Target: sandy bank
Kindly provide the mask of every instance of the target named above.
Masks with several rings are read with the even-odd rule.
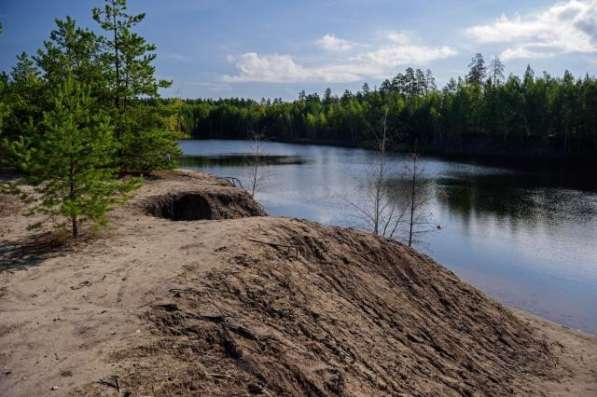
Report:
[[[265,216],[264,210],[245,193],[209,175],[176,172],[147,181],[134,200],[111,214],[112,224],[99,238],[64,247],[46,236],[42,243],[30,240],[21,206],[5,196],[0,199],[0,396],[67,395],[153,395],[337,395],[356,396],[385,395],[455,396],[508,395],[597,396],[597,340],[532,316],[503,307],[428,258],[404,246],[353,230],[322,226],[306,221]]]

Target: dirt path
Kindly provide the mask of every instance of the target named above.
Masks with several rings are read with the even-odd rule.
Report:
[[[176,174],[147,182],[133,202],[112,214],[112,226],[98,239],[69,247],[34,244],[27,239],[26,220],[17,209],[2,212],[0,226],[0,396],[67,395],[117,395],[125,389],[136,395],[401,395],[510,395],[597,396],[597,341],[532,316],[504,308],[425,257],[398,244],[388,243],[363,233],[282,218],[264,217],[261,208],[243,193],[214,178],[199,174]],[[182,204],[190,191],[201,204],[201,210],[190,210]],[[152,216],[147,211],[161,216],[192,217],[194,221],[175,221]]]

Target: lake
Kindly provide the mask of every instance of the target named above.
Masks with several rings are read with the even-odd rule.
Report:
[[[428,232],[418,236],[414,246],[502,303],[519,308],[573,328],[597,334],[597,179],[594,174],[566,171],[559,168],[512,168],[474,164],[424,156],[417,161],[421,167],[420,180],[425,182],[425,207],[422,211],[429,224]],[[261,149],[257,198],[271,215],[305,218],[325,224],[358,227],[364,226],[351,204],[367,202],[366,181],[370,179],[372,165],[376,162],[376,153],[360,149],[264,142]],[[182,162],[182,168],[202,170],[220,176],[239,178],[245,187],[249,186],[250,163],[247,159],[254,151],[252,142],[223,140],[185,140],[180,143],[185,156]],[[391,184],[396,185],[396,200],[400,200],[404,190],[399,188],[409,176],[407,171],[411,161],[407,154],[391,154],[387,161]],[[397,238],[403,242],[405,237],[402,232]]]

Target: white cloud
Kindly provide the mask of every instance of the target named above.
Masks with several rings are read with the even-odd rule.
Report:
[[[557,54],[551,52],[539,51],[535,51],[529,48],[522,46],[518,46],[520,47],[508,48],[500,53],[500,57],[502,60],[523,59],[535,59],[551,57]]]
[[[318,81],[329,82],[339,82],[358,81],[361,77],[347,65],[326,65],[315,67],[307,67],[297,63],[294,60],[290,55],[281,55],[277,54],[269,55],[260,55],[254,52],[249,53],[245,53],[235,60],[235,65],[238,70],[238,75],[232,76],[224,76],[223,81],[228,82],[269,82],[273,83],[294,82]]]
[[[229,61],[234,63],[238,74],[223,76],[223,81],[230,83],[237,82],[268,82],[272,83],[311,82],[341,83],[362,81],[368,78],[386,78],[397,72],[398,67],[406,65],[424,65],[435,60],[447,58],[456,54],[456,50],[449,47],[431,47],[415,43],[411,36],[401,32],[390,32],[370,50],[362,50],[357,53],[339,60],[337,56],[332,60],[324,59],[318,65],[306,65],[297,61],[291,55],[270,54],[263,55],[253,52],[246,53],[238,57],[229,57]],[[331,37],[336,37],[332,35],[325,35]]]
[[[389,68],[397,65],[418,64],[416,65],[425,64],[435,60],[447,58],[457,54],[456,50],[446,46],[440,47],[431,47],[411,45],[399,45],[397,46],[388,46],[362,55],[358,57],[364,61],[369,61],[374,64]]]
[[[349,50],[353,48],[353,43],[351,42],[337,37],[333,34],[327,34],[322,37],[315,42],[320,48],[331,51],[345,51]]]
[[[467,29],[467,34],[479,43],[507,44],[508,48],[503,51],[501,55],[504,59],[545,57],[574,52],[583,53],[597,53],[597,0],[569,0],[565,2],[555,4],[550,7],[535,14],[524,17],[517,15],[511,18],[503,15],[492,24],[474,26]]]
[[[412,42],[412,36],[405,32],[391,32],[387,34],[387,39],[392,42],[399,45],[406,45]]]

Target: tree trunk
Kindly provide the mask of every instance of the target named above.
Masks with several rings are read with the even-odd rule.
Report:
[[[74,239],[77,239],[79,235],[79,233],[78,220],[76,216],[74,216],[71,218],[72,228],[72,235]]]
[[[116,5],[115,1],[112,1],[112,11],[113,33],[114,48],[115,76],[116,82],[115,86],[116,94],[114,99],[116,108],[118,109],[121,107],[120,90],[120,54],[119,45],[118,30],[116,14]],[[118,121],[116,131],[117,138],[121,143],[123,133],[122,129],[122,125],[121,116]]]
[[[415,209],[416,193],[416,168],[417,156],[416,149],[414,154],[413,152],[413,165],[411,187],[411,201],[410,212],[409,233],[408,246],[411,247],[413,242],[414,222]]]
[[[75,163],[71,156],[69,167],[69,199],[74,202],[75,194]],[[76,215],[71,214],[72,236],[74,239],[78,238],[79,232],[78,224],[78,220]]]

